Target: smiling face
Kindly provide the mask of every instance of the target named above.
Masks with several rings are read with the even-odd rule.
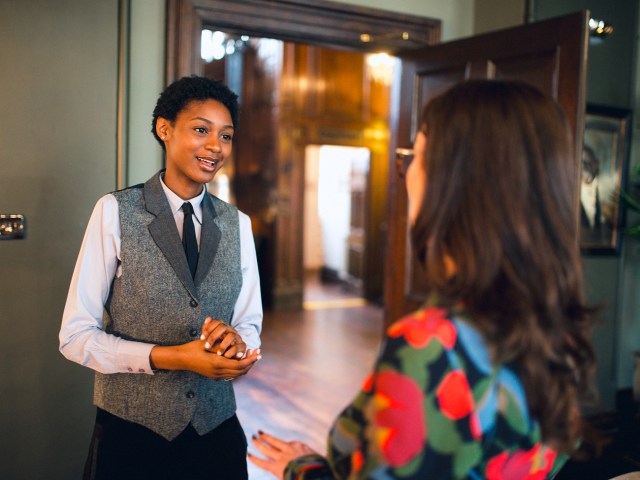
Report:
[[[232,152],[232,141],[234,133],[232,118],[227,108],[221,102],[211,99],[203,101],[191,101],[180,112],[173,123],[161,116],[156,123],[156,132],[165,144],[167,166],[164,178],[165,183],[169,188],[183,199],[193,198],[201,192],[204,184],[210,182]]]

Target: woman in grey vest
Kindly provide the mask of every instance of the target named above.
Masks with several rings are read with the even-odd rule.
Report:
[[[166,153],[166,167],[145,183],[106,195],[97,202],[88,225],[72,279],[60,331],[60,350],[66,358],[95,370],[94,402],[97,407],[96,423],[85,469],[86,479],[247,479],[245,435],[236,417],[232,379],[245,374],[261,358],[259,348],[262,317],[258,271],[250,221],[244,213],[207,192],[206,186],[230,157],[238,112],[237,96],[220,82],[200,77],[185,77],[168,86],[159,98],[153,116],[152,132]]]

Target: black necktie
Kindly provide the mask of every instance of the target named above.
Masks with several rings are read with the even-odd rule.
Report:
[[[195,275],[198,259],[198,248],[194,225],[192,217],[194,211],[192,205],[188,202],[184,202],[182,208],[184,216],[182,243],[185,251],[187,260],[192,275],[195,279]]]

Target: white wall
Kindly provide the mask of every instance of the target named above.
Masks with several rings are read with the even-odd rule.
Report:
[[[304,204],[303,260],[304,270],[319,270],[323,265],[323,256],[322,229],[320,221],[318,205],[318,187],[320,152],[320,146],[316,145],[308,145],[305,150],[305,181]]]

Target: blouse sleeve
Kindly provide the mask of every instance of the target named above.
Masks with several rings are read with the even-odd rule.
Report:
[[[407,479],[440,478],[460,478],[481,460],[482,452],[472,390],[467,375],[467,365],[455,351],[458,333],[446,310],[430,307],[416,312],[391,325],[387,331],[382,351],[372,374],[363,387],[358,403],[354,403],[337,422],[330,441],[330,459],[335,462],[334,469],[340,473],[339,478],[401,477]],[[351,450],[347,459],[346,450]]]
[[[445,317],[445,312],[437,309],[427,309],[398,321],[389,328],[380,354],[373,371],[364,384],[359,394],[337,419],[330,434],[327,459],[303,457],[291,463],[284,478],[291,480],[319,478],[392,478],[399,477],[407,479],[451,478],[455,471],[467,471],[471,464],[479,461],[481,453],[479,437],[473,418],[473,400],[466,376],[451,350],[456,340],[455,325]]]
[[[341,479],[390,478],[416,479],[489,478],[521,478],[521,468],[527,468],[537,479],[549,478],[557,456],[552,450],[540,443],[540,430],[528,415],[523,389],[516,375],[506,368],[493,369],[482,337],[463,322],[452,320],[450,312],[433,306],[414,313],[393,324],[387,331],[382,350],[372,373],[355,399],[337,419],[329,437],[327,461],[316,458],[315,466],[309,465],[307,471],[325,475],[317,477],[305,476],[305,471],[288,479],[334,478]]]
[[[336,478],[333,474],[326,458],[316,454],[301,456],[289,463],[283,475],[284,480],[333,480]]]

